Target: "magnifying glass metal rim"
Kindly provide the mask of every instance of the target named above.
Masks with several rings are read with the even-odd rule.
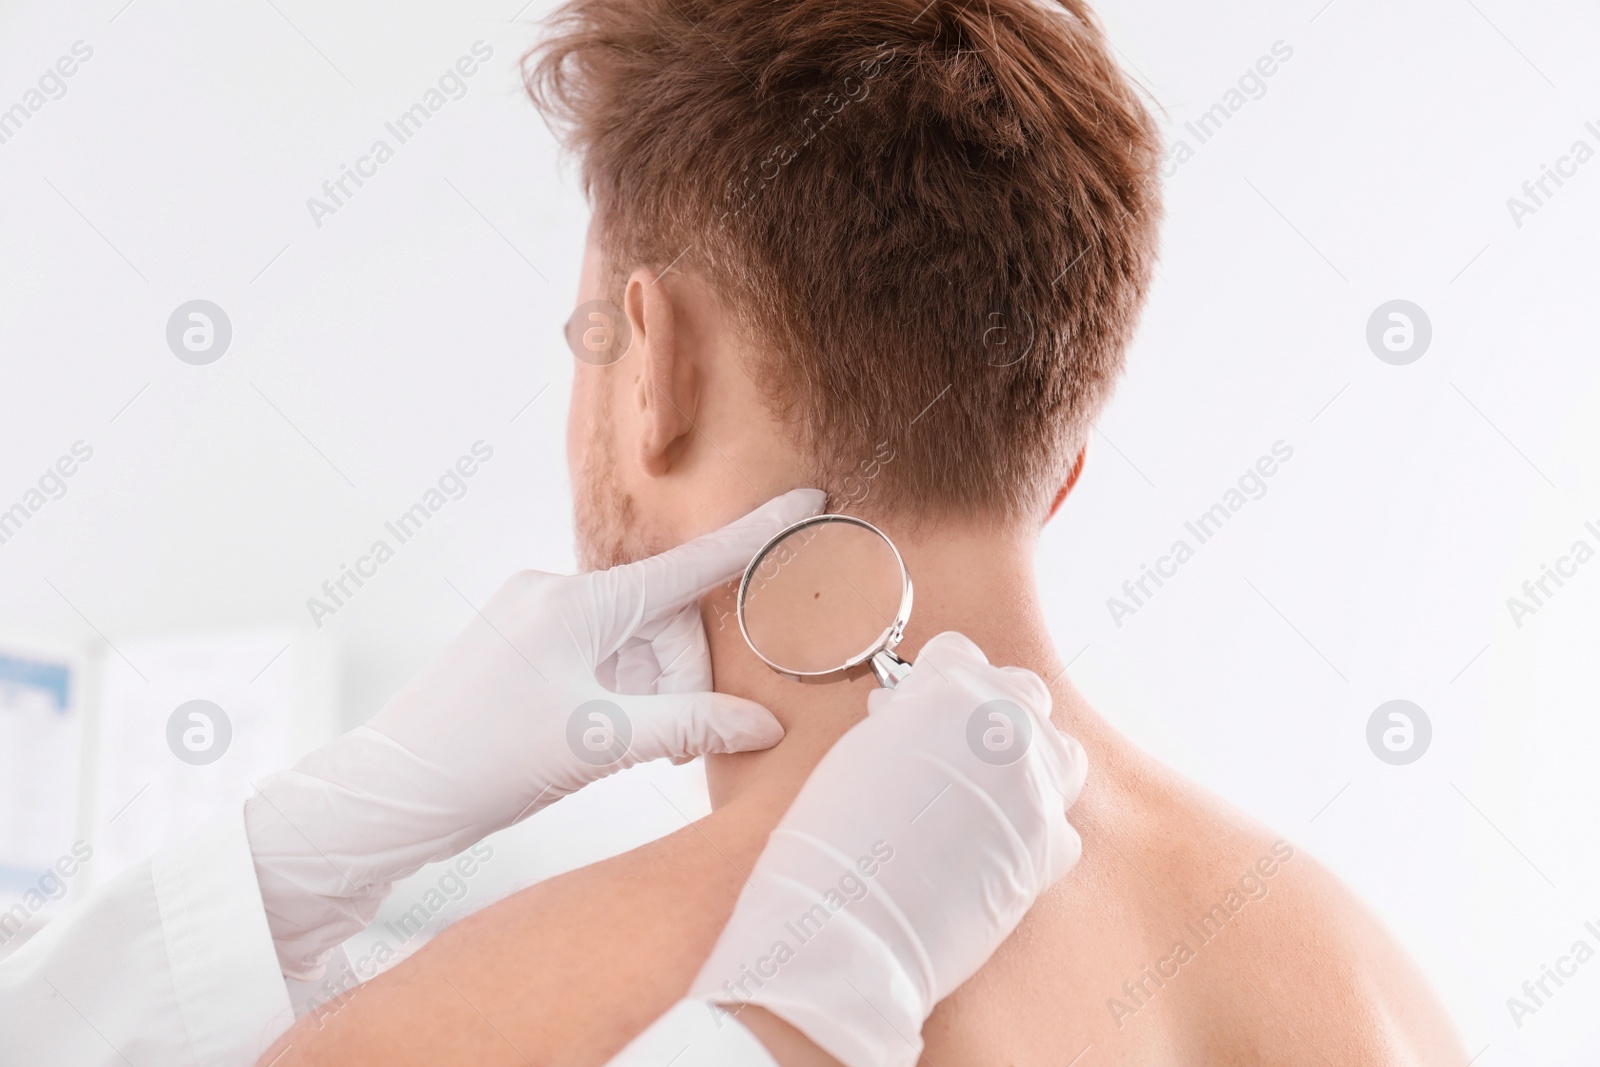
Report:
[[[909,672],[912,666],[893,652],[901,640],[911,612],[913,599],[913,584],[903,558],[894,542],[876,526],[858,517],[840,513],[825,513],[800,520],[779,531],[756,552],[742,576],[737,595],[736,612],[741,632],[752,652],[777,674],[801,682],[821,682],[856,676],[868,665],[884,688],[894,688]],[[869,648],[838,666],[817,671],[796,671],[777,664],[763,654],[751,637],[745,622],[747,593],[757,570],[779,543],[807,527],[842,522],[863,528],[879,536],[894,555],[902,580],[900,605],[880,644]]]

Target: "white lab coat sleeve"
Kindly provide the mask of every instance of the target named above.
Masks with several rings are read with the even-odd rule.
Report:
[[[766,1048],[731,1014],[703,1000],[684,998],[608,1063],[606,1067],[707,1067],[779,1067]]]
[[[49,1064],[55,1067],[249,1067],[293,1018],[259,892],[241,810],[106,882],[53,920],[0,964],[0,1064]]]

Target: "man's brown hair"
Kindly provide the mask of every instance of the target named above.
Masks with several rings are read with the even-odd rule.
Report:
[[[573,0],[552,16],[548,33],[523,62],[529,94],[579,155],[614,288],[633,266],[691,271],[706,279],[760,356],[754,371],[775,412],[793,427],[817,485],[875,510],[936,514],[976,510],[999,518],[1042,517],[1119,373],[1153,267],[1159,211],[1158,135],[1149,114],[1111,57],[1102,31],[1079,0]]]

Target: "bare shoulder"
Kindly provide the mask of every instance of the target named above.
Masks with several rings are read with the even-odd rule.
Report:
[[[1171,946],[1140,969],[1140,976],[1172,974],[1174,1012],[1190,1035],[1207,1035],[1208,1062],[1270,1062],[1349,1065],[1462,1065],[1467,1060],[1453,1026],[1425,977],[1395,937],[1356,895],[1301,844],[1265,828],[1201,788],[1170,773],[1156,776],[1143,811],[1132,823],[1128,849],[1144,853],[1178,910]],[[1152,981],[1136,982],[1123,1000],[1131,1023],[1151,1000]]]
[[[925,1030],[929,1062],[1002,1062],[1045,1065],[1073,1061],[1106,1065],[1169,1063],[1314,1065],[1318,1067],[1463,1066],[1466,1061],[1448,1018],[1407,954],[1353,893],[1297,843],[1275,834],[1123,742],[1104,740],[1090,752],[1096,769],[1071,815],[1085,846],[1079,866],[1039,900],[1018,929],[982,970],[939,1006]]]
[[[640,848],[529,887],[451,926],[410,959],[356,989],[344,1001],[302,1021],[262,1059],[265,1063],[289,1049],[275,1065],[338,1064],[602,1064],[684,994],[730,912],[765,835],[714,816]]]

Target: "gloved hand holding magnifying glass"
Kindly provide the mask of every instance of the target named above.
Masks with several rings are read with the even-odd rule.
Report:
[[[823,493],[796,489],[714,533],[637,563],[573,577],[525,571],[508,580],[427,670],[368,722],[306,756],[295,767],[262,780],[246,806],[246,827],[274,942],[286,976],[316,979],[330,950],[369,924],[394,882],[624,767],[662,757],[683,761],[702,754],[768,748],[783,736],[778,722],[759,704],[711,691],[711,669],[697,602],[701,595],[739,575],[756,552],[781,529],[822,509]]]

